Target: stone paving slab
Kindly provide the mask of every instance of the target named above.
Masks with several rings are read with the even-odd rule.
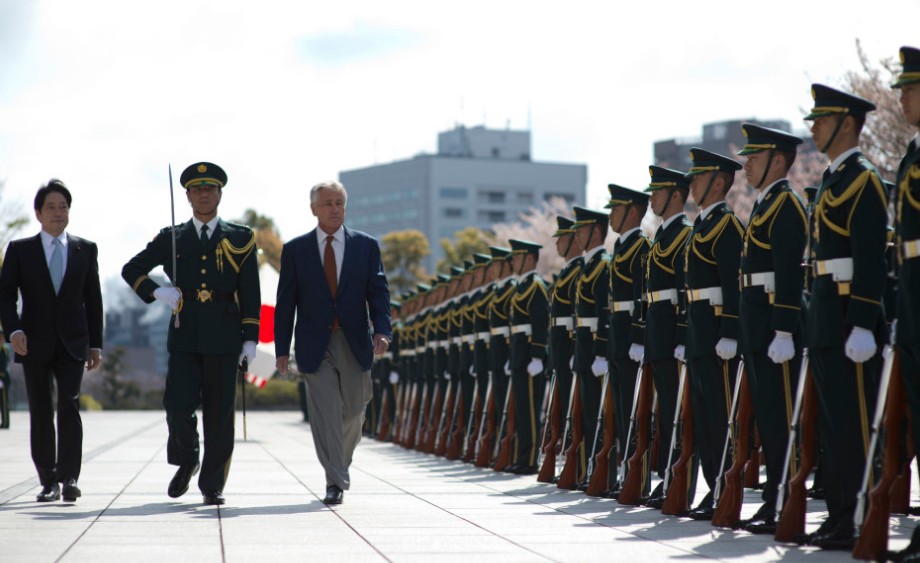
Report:
[[[650,509],[622,507],[611,501],[536,483],[533,477],[512,476],[449,461],[367,439],[360,443],[352,469],[353,489],[345,493],[345,504],[330,508],[320,502],[325,493],[323,473],[316,459],[309,429],[294,412],[249,412],[247,441],[242,441],[241,416],[237,421],[237,440],[223,508],[204,506],[194,485],[182,499],[170,499],[165,491],[174,470],[165,460],[166,425],[162,412],[84,412],[84,461],[80,484],[83,494],[77,503],[35,503],[39,487],[29,455],[28,413],[14,411],[11,430],[0,431],[0,562],[236,562],[289,560],[422,562],[474,560],[478,563],[689,560],[694,561],[849,561],[850,555],[777,544],[772,538],[716,529],[706,523],[668,517]],[[902,548],[917,520],[905,517],[893,519],[891,549]],[[815,529],[826,516],[821,502],[809,501],[808,528]],[[759,504],[758,493],[747,491],[743,516],[750,516]]]

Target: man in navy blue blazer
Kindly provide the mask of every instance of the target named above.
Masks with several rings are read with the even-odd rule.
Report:
[[[374,355],[386,352],[392,337],[389,306],[390,296],[377,240],[364,233],[344,228],[347,194],[343,185],[334,181],[317,184],[310,190],[310,208],[318,223],[317,228],[288,242],[283,247],[275,313],[276,368],[284,375],[290,368],[289,360],[292,337],[296,338],[295,358],[298,371],[304,374],[307,385],[311,428],[318,457],[326,476],[325,504],[341,504],[344,490],[350,489],[349,469],[355,447],[360,439],[366,405],[372,398],[371,368]]]

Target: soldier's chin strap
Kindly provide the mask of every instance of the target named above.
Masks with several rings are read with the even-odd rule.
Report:
[[[704,203],[708,195],[719,172],[720,171],[716,170],[712,172],[707,185],[699,202],[697,202],[699,207],[701,212],[704,207]]]
[[[524,268],[525,267],[529,252],[525,254],[518,269],[517,275],[522,277]]]
[[[594,226],[594,224],[592,224],[590,229],[588,238],[582,251],[586,251],[591,248],[591,242],[593,238]]]
[[[848,114],[846,113],[840,113],[837,118],[837,122],[832,134],[826,144],[818,150],[822,153],[825,153],[834,141],[840,130],[844,121]]]
[[[775,155],[775,149],[770,149],[768,158],[762,175],[759,181],[755,187],[754,185],[754,190],[760,190],[764,183],[766,179],[768,174]]]
[[[628,217],[628,214],[632,207],[632,204],[628,204],[625,209],[623,216],[616,230],[617,234],[622,234],[622,229]]]
[[[575,237],[574,233],[571,233],[568,235],[569,239],[564,252],[564,257],[568,260],[568,256],[575,239]]]

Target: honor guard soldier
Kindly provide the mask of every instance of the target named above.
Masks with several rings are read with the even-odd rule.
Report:
[[[854,542],[854,513],[862,477],[881,364],[879,346],[887,337],[881,300],[885,283],[885,258],[887,211],[887,194],[878,173],[858,149],[859,137],[867,113],[875,109],[872,102],[816,83],[812,89],[815,105],[805,119],[814,121],[811,130],[816,146],[831,160],[817,195],[813,237],[815,277],[807,317],[807,344],[821,407],[819,417],[828,518],[817,531],[802,539],[824,549],[852,549]]]
[[[190,479],[199,469],[199,440],[196,411],[200,405],[203,413],[204,452],[198,484],[206,504],[219,505],[225,502],[222,493],[229,469],[234,443],[234,404],[238,364],[245,358],[252,363],[259,334],[260,289],[254,232],[248,227],[224,221],[216,214],[228,176],[218,165],[202,162],[187,167],[179,177],[193,211],[192,220],[172,228],[165,228],[138,254],[123,267],[122,276],[144,302],[162,301],[173,309],[167,340],[169,358],[164,398],[169,434],[167,445],[167,463],[180,466],[168,488],[169,497],[176,498],[187,492]],[[146,275],[156,266],[162,266],[174,287],[162,287]]]
[[[575,236],[574,221],[564,216],[557,216],[557,229],[553,235],[559,255],[567,261],[557,275],[551,292],[550,313],[550,358],[555,380],[553,392],[558,403],[556,410],[562,414],[559,420],[553,419],[550,412],[547,413],[549,423],[561,436],[564,429],[564,421],[569,403],[573,377],[572,371],[574,347],[575,314],[574,310],[575,290],[584,262],[581,246],[576,243]]]
[[[515,430],[516,441],[511,464],[506,470],[511,473],[529,475],[537,473],[538,449],[537,430],[539,422],[537,411],[542,401],[544,364],[546,354],[548,323],[548,293],[543,280],[536,271],[541,245],[532,242],[511,239],[512,257],[512,269],[518,280],[510,304],[510,359],[511,387],[514,394]]]
[[[741,283],[740,312],[740,351],[744,357],[753,410],[766,465],[766,481],[763,496],[764,503],[751,518],[742,521],[741,526],[752,533],[771,534],[776,530],[775,514],[776,498],[782,474],[802,354],[804,306],[804,275],[802,260],[807,238],[807,217],[803,201],[792,189],[786,176],[794,162],[801,139],[782,131],[747,123],[741,126],[747,142],[738,154],[746,157],[744,171],[748,185],[759,192],[745,233],[740,265]]]
[[[510,249],[502,247],[489,247],[492,258],[490,266],[495,277],[492,286],[492,293],[489,305],[489,363],[490,367],[495,421],[499,427],[507,404],[506,397],[508,386],[508,372],[510,328],[509,316],[510,299],[514,292],[515,281],[507,259],[511,253]],[[488,466],[492,465],[491,452],[494,452],[491,440],[488,445],[489,455]],[[493,440],[500,440],[501,436],[493,435]]]
[[[654,214],[660,217],[663,222],[656,232],[648,257],[646,268],[647,309],[644,347],[631,347],[630,356],[634,361],[647,362],[651,365],[658,401],[657,429],[659,440],[657,473],[664,480],[671,446],[671,437],[678,392],[678,365],[674,355],[676,346],[682,339],[678,333],[679,312],[684,311],[683,248],[691,231],[683,211],[689,190],[689,181],[682,172],[656,166],[649,166],[651,180],[646,192],[650,193],[650,205]],[[659,510],[664,502],[663,481],[644,503]]]
[[[629,350],[633,344],[641,345],[644,341],[644,328],[641,321],[644,268],[651,242],[640,228],[648,207],[649,195],[614,184],[608,184],[610,199],[605,208],[609,209],[609,225],[619,236],[615,243],[610,263],[609,284],[609,306],[610,318],[607,357],[615,403],[615,412],[618,452],[624,460],[631,454],[628,433],[639,364],[629,357]],[[617,482],[617,463],[610,463],[611,470],[610,483]],[[617,498],[618,490],[610,493],[611,498]]]
[[[574,206],[576,243],[585,251],[584,264],[576,283],[575,309],[576,315],[575,346],[573,369],[577,375],[582,407],[582,429],[585,447],[584,457],[591,455],[590,449],[594,443],[600,399],[602,377],[607,371],[606,355],[609,315],[607,307],[609,280],[609,257],[605,251],[604,244],[608,230],[608,214],[578,206]],[[580,467],[577,472],[579,489],[587,489],[587,458],[583,472]]]
[[[691,182],[689,191],[700,210],[685,248],[684,278],[686,301],[687,329],[683,348],[677,352],[686,361],[688,373],[688,389],[692,403],[695,450],[709,491],[697,507],[688,514],[693,520],[711,520],[714,513],[713,496],[717,480],[725,468],[721,466],[732,392],[737,369],[738,313],[739,290],[738,273],[741,252],[743,227],[725,201],[726,195],[733,185],[735,174],[743,166],[733,159],[698,148],[691,148],[692,167],[687,175]]]
[[[902,375],[910,408],[915,452],[920,450],[920,354],[920,296],[917,292],[920,281],[920,137],[915,137],[908,146],[899,166],[893,196],[895,200],[895,246],[897,254],[898,291],[896,314],[897,321],[892,344],[896,346],[900,362]],[[905,46],[900,49],[902,71],[891,88],[900,89],[900,103],[903,116],[908,125],[920,129],[920,49]],[[920,526],[914,530],[910,544],[906,550],[898,554],[901,560],[920,555]]]
[[[474,397],[470,410],[471,418],[467,430],[465,445],[464,461],[473,463],[475,454],[475,444],[487,406],[490,375],[488,344],[490,339],[488,312],[491,300],[491,288],[487,282],[487,272],[491,259],[490,255],[475,253],[473,257],[474,265],[473,290],[469,299],[469,313],[472,319],[471,348],[471,370],[476,382]]]

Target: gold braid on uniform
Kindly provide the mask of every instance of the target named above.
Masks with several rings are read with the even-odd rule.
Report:
[[[145,280],[149,279],[150,278],[146,275],[142,275],[135,281],[132,287],[133,291],[137,292],[137,290],[140,284]]]
[[[218,270],[223,272],[223,259],[224,255],[236,273],[239,273],[242,265],[251,254],[255,246],[255,234],[253,231],[249,242],[240,249],[232,245],[227,238],[222,238],[216,251],[216,255],[218,264]],[[242,256],[238,263],[234,256]]]
[[[627,283],[632,284],[633,280],[631,276],[628,276],[620,272],[619,265],[624,262],[629,262],[627,272],[631,272],[633,260],[639,249],[644,244],[644,240],[642,237],[638,237],[635,243],[626,252],[618,254],[614,259],[612,269],[616,277],[617,277]]]
[[[864,193],[863,189],[871,178],[873,183],[884,207],[887,207],[887,198],[877,175],[872,170],[864,170],[856,179],[840,196],[835,196],[828,190],[822,190],[820,199],[815,210],[816,217],[831,230],[844,237],[850,237],[850,225],[857,206],[858,200]],[[827,217],[828,208],[835,208],[856,197],[851,207],[845,226],[837,225]],[[816,240],[820,231],[816,223],[815,230]]]
[[[557,300],[564,305],[571,305],[571,300],[566,300],[559,292],[559,290],[569,284],[574,276],[578,274],[579,270],[575,268],[572,268],[568,275],[560,280],[557,280],[553,288],[553,300]]]
[[[675,251],[679,248],[683,246],[692,229],[688,226],[683,229],[667,248],[662,249],[661,245],[654,245],[649,253],[653,261],[663,270],[669,274],[674,275],[675,271],[673,264],[677,254]],[[664,261],[670,259],[671,268],[665,265]],[[650,262],[648,266],[650,272]]]
[[[807,230],[807,221],[804,210],[801,205],[798,199],[792,196],[791,192],[784,192],[779,193],[776,199],[766,212],[751,218],[751,226],[745,234],[745,249],[748,242],[752,242],[759,247],[768,250],[772,250],[772,245],[768,242],[758,240],[754,235],[754,228],[758,228],[769,221],[770,224],[767,230],[768,237],[772,235],[773,224],[784,201],[788,199],[793,202],[793,206],[799,214]]]
[[[544,296],[547,296],[547,292],[544,286],[536,280],[533,280],[529,288],[523,293],[519,295],[516,294],[512,299],[512,306],[521,313],[529,317],[530,304],[535,293],[538,288]],[[522,308],[521,303],[526,301]]]
[[[604,261],[600,260],[595,268],[587,277],[583,277],[578,280],[577,288],[576,290],[578,299],[586,302],[590,304],[595,304],[595,300],[587,296],[582,293],[582,288],[584,284],[590,284],[593,291],[594,285],[602,270],[607,266]]]

